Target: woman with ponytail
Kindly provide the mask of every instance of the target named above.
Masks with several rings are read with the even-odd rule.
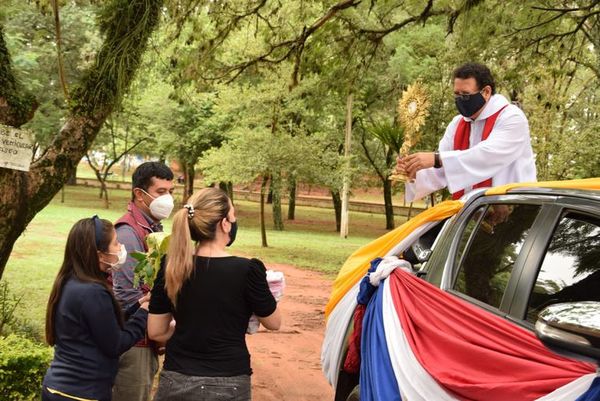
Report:
[[[127,255],[125,248],[118,242],[112,222],[94,217],[77,221],[68,235],[63,262],[55,280],[49,299],[46,316],[46,341],[54,347],[54,358],[44,378],[42,386],[42,401],[83,400],[110,401],[113,382],[117,372],[119,356],[143,337],[146,329],[148,301],[141,298],[139,308],[124,324],[121,308],[114,297],[107,281],[108,273],[125,262]]]
[[[226,251],[226,247],[232,244],[236,237],[237,227],[234,207],[225,193],[217,188],[204,188],[191,196],[184,208],[175,213],[167,257],[158,273],[151,295],[148,331],[150,338],[159,341],[168,341],[164,364],[155,401],[220,400],[251,400],[250,376],[252,372],[250,365],[250,356],[244,339],[250,316],[255,314],[266,329],[276,330],[280,328],[281,320],[277,305],[268,287],[265,267],[260,260],[231,256]]]

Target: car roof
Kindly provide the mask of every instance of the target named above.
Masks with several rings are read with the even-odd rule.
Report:
[[[521,188],[517,188],[507,191],[508,194],[531,194],[542,195],[565,196],[582,198],[596,200],[600,200],[600,190],[576,189],[557,188],[539,187],[525,187]]]

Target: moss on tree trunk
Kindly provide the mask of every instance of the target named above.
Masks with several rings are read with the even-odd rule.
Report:
[[[102,125],[128,88],[138,68],[149,37],[157,26],[163,1],[159,0],[113,0],[105,4],[99,15],[100,28],[105,38],[95,62],[85,74],[81,82],[75,88],[71,97],[71,111],[66,121],[43,156],[32,165],[28,173],[0,168],[0,279],[15,242],[35,215],[45,207],[60,190],[68,178],[73,174],[79,161],[86,154]],[[17,82],[10,67],[10,56],[1,39],[0,48],[0,64],[1,74],[5,74],[0,82],[0,95],[8,93],[3,83]],[[12,113],[3,113],[0,103],[0,122],[7,123]],[[14,86],[16,94],[20,94],[18,87]],[[8,104],[5,96],[0,98]]]

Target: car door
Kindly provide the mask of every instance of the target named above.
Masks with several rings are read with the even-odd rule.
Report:
[[[551,210],[551,214],[544,224],[535,240],[527,261],[522,267],[522,271],[509,310],[509,318],[532,330],[539,313],[545,307],[556,303],[580,301],[600,301],[600,201],[592,198],[580,198],[563,196],[558,198]]]
[[[469,302],[502,316],[507,315],[519,280],[519,275],[540,229],[549,217],[555,197],[549,196],[523,196],[506,195],[491,197],[482,197],[469,204],[455,223],[453,228],[446,237],[446,243],[435,250],[443,253],[444,260],[442,273],[434,267],[427,278],[431,282],[438,280],[441,288]]]

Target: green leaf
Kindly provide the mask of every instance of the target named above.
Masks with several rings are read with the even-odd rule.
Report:
[[[128,254],[139,262],[141,262],[145,260],[147,256],[145,253],[137,252],[132,252]]]

